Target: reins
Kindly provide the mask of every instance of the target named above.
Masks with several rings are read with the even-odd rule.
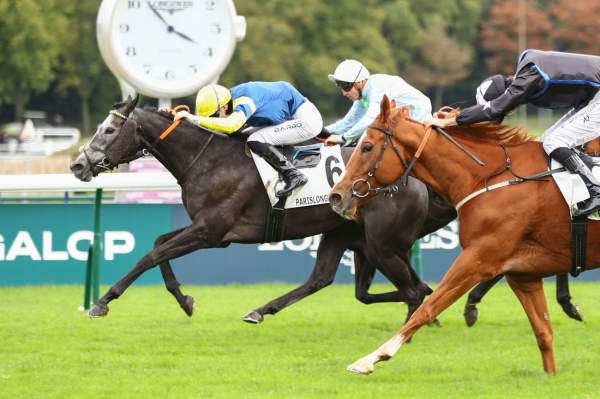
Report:
[[[484,188],[476,191],[470,194],[465,197],[454,206],[457,212],[468,201],[486,192],[511,185],[519,184],[528,181],[550,181],[546,178],[556,173],[564,172],[566,169],[563,167],[542,172],[529,176],[523,176],[516,174],[512,168],[512,161],[508,152],[508,149],[506,145],[502,143],[497,143],[503,149],[505,156],[504,168],[498,172],[492,174],[484,179]],[[506,171],[509,171],[514,177],[508,180],[488,186],[488,181],[493,178],[500,175]]]
[[[201,157],[208,147],[214,137],[211,133],[206,141],[203,146],[200,150],[192,160],[185,170],[182,172],[181,176],[177,181],[179,185],[183,185],[187,177],[188,173],[195,164]],[[155,150],[156,145],[163,140],[169,135],[183,122],[183,117],[182,119],[176,120],[166,129],[159,136],[154,142],[149,145],[149,151]],[[174,116],[179,111],[183,109],[187,112],[190,112],[190,108],[186,105],[178,105],[171,110],[171,114]],[[144,142],[148,143],[147,141],[142,138]]]
[[[367,175],[367,178],[358,179],[353,182],[351,188],[352,196],[359,198],[363,198],[367,196],[371,193],[376,193],[392,194],[398,191],[397,185],[392,185],[382,188],[372,188],[368,180],[372,178],[379,167],[384,153],[390,142],[394,151],[402,163],[405,169],[400,179],[402,185],[405,186],[408,184],[408,177],[416,163],[420,157],[430,137],[433,130],[432,126],[428,127],[409,165],[399,151],[392,139],[394,126],[387,128],[382,128],[378,126],[370,125],[369,128],[379,131],[385,135],[385,140],[374,166]],[[456,146],[480,166],[487,165],[477,157],[463,145],[457,141],[441,128],[436,126],[435,130]],[[358,184],[365,184],[367,188],[363,195],[356,189]]]
[[[158,141],[163,140],[182,123],[183,119],[178,119],[180,120],[176,120],[160,135]],[[185,105],[179,105],[175,107],[171,110],[171,113],[174,117],[178,111],[182,109],[189,113],[190,109],[187,105],[183,104]]]
[[[184,119],[180,119],[175,121],[166,129],[151,143],[143,137],[139,136],[141,140],[147,148],[142,149],[140,157],[153,153],[159,159],[163,157],[156,150],[157,144],[169,136],[176,128],[180,126]],[[201,149],[182,173],[180,178],[178,178],[178,184],[182,185],[186,179],[188,172],[201,157],[206,150],[213,139],[214,135],[210,135]],[[175,115],[178,111],[183,110],[190,112],[190,108],[186,105],[178,105],[171,110],[171,114]],[[129,117],[116,110],[111,110],[109,113],[125,120],[131,119]],[[88,156],[84,149],[84,153],[89,162],[90,161]],[[139,152],[131,159],[137,159]],[[109,169],[101,163],[100,166],[106,169]]]
[[[486,164],[478,158],[472,153],[463,145],[457,141],[450,135],[444,130],[441,127],[435,126],[435,130],[451,142],[460,149],[469,157],[473,160],[480,166],[485,166]]]

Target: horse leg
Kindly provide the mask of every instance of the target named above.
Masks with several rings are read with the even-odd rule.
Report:
[[[372,294],[368,292],[369,288],[371,287],[376,270],[374,263],[369,261],[364,254],[355,251],[354,259],[355,261],[355,296],[357,300],[364,304],[369,304],[387,302],[406,302],[409,298],[405,293],[398,290],[384,293]],[[395,286],[402,285],[402,282],[397,280],[395,276],[386,274],[382,272]],[[381,265],[388,262],[380,261]]]
[[[388,360],[395,355],[402,345],[414,335],[418,329],[434,320],[441,312],[452,304],[478,282],[491,275],[496,275],[501,269],[501,264],[491,263],[489,259],[485,262],[478,255],[478,253],[487,253],[484,251],[465,249],[457,258],[442,280],[439,286],[415,312],[407,323],[403,326],[399,332],[375,351],[353,363],[348,367],[349,371],[365,374],[373,373],[375,363]],[[473,265],[481,265],[474,270]]]
[[[507,275],[507,280],[510,286],[520,301],[527,315],[536,337],[537,343],[541,353],[545,372],[553,375],[556,371],[552,342],[553,340],[553,333],[544,292],[542,279],[530,281],[521,281],[511,276]]]
[[[180,285],[175,276],[170,263],[167,261],[160,264],[160,269],[166,288],[175,298],[181,307],[188,316],[192,316],[195,303],[193,297],[187,295],[183,295],[180,289]],[[155,248],[168,240],[183,230],[183,228],[176,230],[160,236],[155,240],[154,247]]]
[[[257,324],[262,322],[265,314],[269,314],[274,315],[286,307],[312,294],[333,283],[340,259],[350,243],[352,237],[348,237],[346,230],[348,226],[344,226],[332,232],[327,233],[322,236],[317,252],[316,262],[313,270],[307,281],[298,287],[258,308],[251,311],[242,318],[247,322]]]
[[[420,280],[408,262],[408,256],[401,256],[394,254],[390,256],[382,257],[378,260],[372,259],[367,263],[364,258],[360,260],[361,268],[357,267],[356,278],[356,298],[363,303],[368,304],[384,302],[405,302],[408,306],[406,322],[423,301],[425,296],[430,294],[432,290]],[[371,265],[378,264],[378,270],[398,289],[395,291],[376,294],[370,294],[368,291],[371,285],[376,269]]]
[[[569,289],[569,282],[567,274],[558,274],[556,277],[556,297],[557,301],[561,306],[564,312],[571,318],[579,321],[583,321],[583,316],[578,306],[571,302],[572,297],[571,297]]]
[[[106,294],[100,299],[88,313],[89,317],[99,317],[106,316],[109,310],[108,305],[109,302],[121,296],[124,291],[142,274],[147,270],[157,265],[165,262],[169,260],[189,253],[202,247],[206,247],[205,235],[200,233],[205,230],[204,226],[199,227],[195,225],[191,225],[179,231],[168,240],[157,246],[139,260],[131,271],[108,290]]]
[[[189,295],[183,295],[180,289],[180,284],[177,280],[171,267],[170,262],[167,261],[160,264],[160,270],[167,289],[175,298],[181,307],[188,316],[192,316],[195,305],[195,301],[193,297]]]
[[[503,274],[501,274],[491,279],[480,283],[473,289],[472,289],[468,295],[468,298],[464,308],[463,316],[468,327],[473,326],[478,319],[478,310],[476,306],[481,300],[486,293],[498,282],[503,278]]]

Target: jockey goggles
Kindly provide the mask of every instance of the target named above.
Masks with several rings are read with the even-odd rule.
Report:
[[[335,80],[335,82],[336,86],[345,92],[347,92],[351,90],[354,84],[359,77],[364,68],[361,64],[361,66],[353,81],[353,82],[342,81],[340,80]]]
[[[335,82],[336,86],[342,90],[342,91],[347,92],[351,90],[354,84],[354,82],[348,82],[336,80]]]

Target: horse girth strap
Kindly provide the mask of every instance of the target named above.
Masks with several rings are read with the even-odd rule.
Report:
[[[577,277],[581,272],[585,271],[587,239],[587,217],[577,217],[572,220],[571,224],[572,246],[572,262],[570,274],[574,277]]]

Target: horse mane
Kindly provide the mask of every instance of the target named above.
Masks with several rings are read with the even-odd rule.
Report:
[[[511,126],[494,122],[481,122],[473,125],[460,125],[447,127],[446,129],[450,134],[459,136],[470,141],[505,144],[510,146],[538,140],[537,138],[528,134],[523,128]],[[404,115],[404,118],[414,123],[423,124],[406,116],[406,107],[399,107],[399,112],[395,115]],[[457,108],[449,111],[449,117],[455,117],[461,110]]]

